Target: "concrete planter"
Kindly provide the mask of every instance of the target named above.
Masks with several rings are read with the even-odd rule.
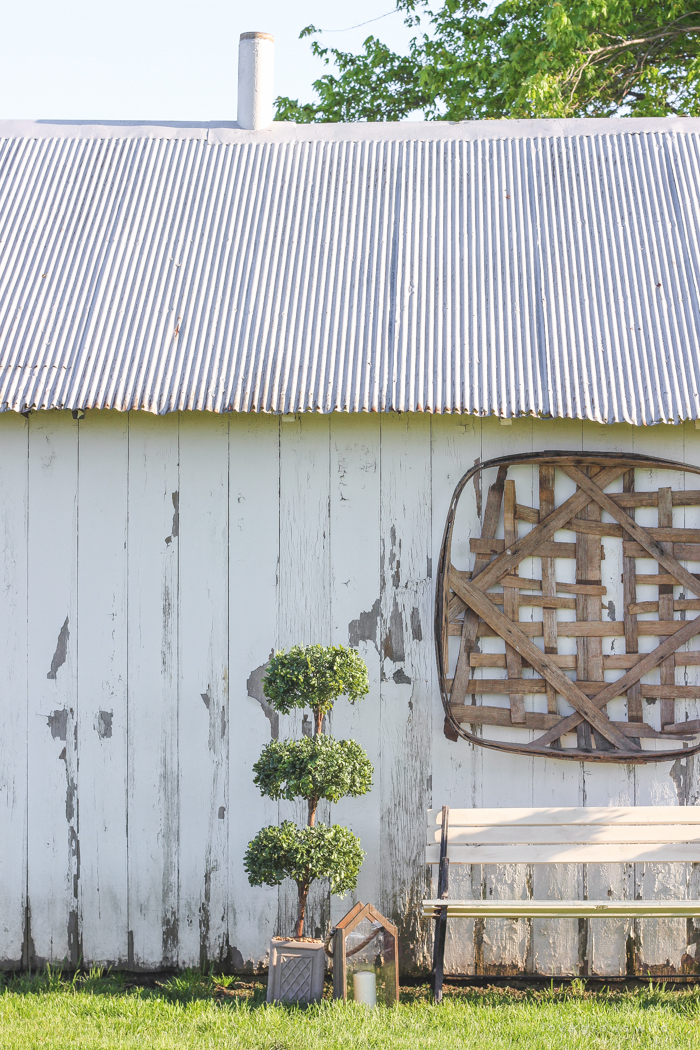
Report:
[[[270,943],[270,957],[267,996],[267,1002],[294,1002],[307,1003],[319,1001],[322,996],[325,966],[325,954],[323,941],[273,938]]]

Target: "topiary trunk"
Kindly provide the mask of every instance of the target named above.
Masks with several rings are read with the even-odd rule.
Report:
[[[302,939],[304,932],[305,915],[310,885],[310,881],[306,881],[297,883],[298,893],[298,907],[295,934],[295,939]]]

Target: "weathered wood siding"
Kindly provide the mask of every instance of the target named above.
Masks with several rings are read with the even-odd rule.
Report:
[[[263,699],[260,676],[272,649],[298,642],[357,644],[370,667],[371,693],[355,708],[341,702],[332,716],[332,732],[360,740],[376,767],[373,793],[335,806],[332,817],[357,831],[367,854],[356,894],[392,916],[401,930],[404,966],[426,966],[431,934],[419,916],[419,902],[431,885],[423,860],[424,812],[429,805],[515,805],[698,804],[700,771],[694,758],[643,767],[595,766],[501,754],[446,739],[433,661],[433,580],[446,512],[455,483],[477,458],[548,448],[619,449],[700,463],[700,434],[691,426],[649,428],[522,420],[506,427],[491,419],[420,415],[312,415],[283,423],[277,416],[90,413],[79,423],[68,413],[0,414],[1,639],[4,671],[0,723],[0,962],[6,967],[67,960],[155,968],[215,961],[240,969],[264,964],[270,935],[290,927],[294,893],[249,887],[240,862],[246,845],[259,826],[302,811],[260,799],[250,769],[265,740],[308,728],[304,716],[278,718]],[[448,972],[569,973],[681,972],[693,969],[700,928],[684,920],[459,922],[448,933]],[[454,894],[699,896],[700,868],[688,864],[550,868],[499,866],[452,871]],[[479,534],[483,496],[475,486],[463,498],[454,562],[469,565],[468,539]],[[312,931],[320,934],[350,905],[316,888],[309,915]],[[517,478],[518,500],[534,505],[536,492],[529,467]],[[613,593],[622,568],[612,546],[602,569]],[[698,527],[696,508],[686,508],[684,525]],[[677,483],[657,474],[648,485]]]

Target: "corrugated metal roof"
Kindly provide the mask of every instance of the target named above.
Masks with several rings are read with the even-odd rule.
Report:
[[[279,125],[258,134],[228,126],[0,124],[0,402],[5,409],[56,408],[241,411],[419,411],[549,415],[644,424],[700,417],[700,121],[688,119],[345,125],[310,127]]]

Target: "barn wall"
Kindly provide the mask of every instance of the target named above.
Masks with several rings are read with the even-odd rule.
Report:
[[[643,428],[518,419],[506,427],[491,419],[420,415],[304,416],[288,424],[270,416],[93,412],[79,422],[68,413],[0,414],[1,643],[4,674],[0,727],[0,962],[6,967],[78,960],[143,968],[198,965],[210,959],[240,969],[264,964],[269,936],[289,931],[293,893],[249,887],[240,861],[246,844],[261,825],[301,813],[296,805],[265,802],[252,784],[251,764],[269,737],[304,731],[303,716],[278,717],[266,706],[261,687],[262,668],[274,647],[316,641],[358,645],[370,668],[371,694],[354,709],[341,701],[332,717],[333,734],[358,738],[375,762],[375,786],[370,795],[334,806],[332,818],[356,830],[367,853],[355,899],[371,900],[399,923],[405,967],[427,965],[430,938],[418,906],[430,885],[423,862],[424,810],[428,805],[697,804],[700,779],[695,759],[642,767],[594,766],[500,754],[446,739],[436,681],[432,632],[434,575],[447,507],[456,482],[477,458],[544,448],[611,449],[650,453],[700,464],[700,434],[690,425]],[[452,972],[573,973],[677,972],[694,968],[698,930],[684,920],[607,921],[572,920],[461,922],[449,932],[448,967]],[[453,873],[453,889],[464,895],[699,895],[697,869],[685,864],[554,868],[490,866]],[[350,906],[316,888],[309,925],[319,935]],[[477,489],[467,490],[456,557],[468,564],[468,537],[479,530]],[[535,501],[530,468],[516,477],[519,502]],[[612,586],[621,569],[612,549],[603,566]]]

